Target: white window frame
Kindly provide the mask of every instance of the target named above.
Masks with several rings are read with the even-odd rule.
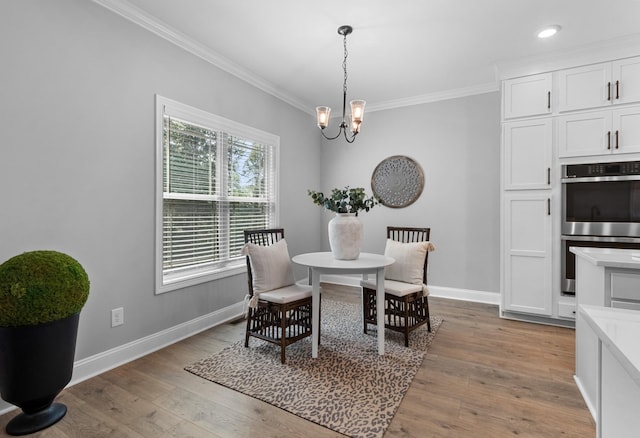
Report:
[[[269,227],[275,227],[279,222],[279,148],[280,140],[279,136],[265,132],[164,97],[156,94],[156,171],[155,246],[155,274],[156,294],[159,294],[246,272],[246,262],[244,257],[231,259],[226,262],[223,266],[188,269],[179,273],[165,275],[163,265],[163,207],[164,203],[163,170],[163,156],[164,152],[163,137],[163,117],[166,112],[172,116],[209,129],[273,146],[274,176],[271,180],[272,190],[275,206],[269,219]],[[224,227],[229,222],[223,220],[220,225]]]

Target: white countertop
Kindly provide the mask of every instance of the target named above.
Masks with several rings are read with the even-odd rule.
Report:
[[[582,258],[597,266],[621,268],[640,269],[640,250],[603,248],[579,247],[570,247],[570,251],[577,256]],[[639,257],[633,257],[633,255],[637,255]]]
[[[587,305],[580,305],[578,310],[585,320],[604,344],[608,348],[634,381],[640,386],[640,341],[640,311]]]

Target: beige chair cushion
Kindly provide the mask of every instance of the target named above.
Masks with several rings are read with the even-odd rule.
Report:
[[[423,280],[424,264],[427,251],[432,251],[436,248],[429,242],[420,242],[404,243],[395,241],[391,239],[387,239],[385,251],[385,255],[395,259],[395,263],[385,268],[385,279],[398,281],[413,284],[422,284]]]
[[[414,293],[423,291],[423,296],[428,296],[429,292],[427,286],[421,283],[419,284],[414,284],[390,280],[385,280],[384,283],[385,292],[395,296],[402,297]],[[375,280],[361,280],[360,285],[369,289],[376,290],[376,284]]]
[[[262,293],[259,296],[260,299],[269,301],[273,303],[284,304],[302,299],[307,298],[312,296],[312,285],[305,285],[293,284],[281,288]]]
[[[249,256],[253,280],[253,290],[256,295],[286,286],[294,284],[294,280],[293,271],[287,245],[285,238],[269,246],[263,246],[250,243],[246,243],[242,250],[242,254]]]

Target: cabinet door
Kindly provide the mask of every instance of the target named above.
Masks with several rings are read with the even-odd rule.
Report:
[[[614,299],[632,300],[640,303],[640,275],[639,275],[633,271],[628,272],[615,270],[608,270],[611,291],[610,292],[611,298]]]
[[[503,81],[503,114],[505,119],[550,114],[551,112],[551,73],[535,75],[519,78],[511,79]]]
[[[611,62],[591,65],[558,71],[558,78],[559,96],[558,108],[559,112],[594,108],[611,104],[612,92],[611,85]]]
[[[635,57],[612,62],[612,76],[614,81],[612,85],[612,98],[614,103],[627,103],[640,102],[640,57]]]
[[[552,119],[548,118],[538,119],[503,123],[503,163],[504,189],[508,190],[527,189],[551,189],[550,180],[552,145]]]
[[[552,283],[551,278],[552,268],[551,245],[552,237],[550,207],[550,199],[546,193],[529,194],[525,195],[513,192],[504,195],[503,222],[504,267],[503,304],[505,310],[549,316],[552,314]]]
[[[631,153],[640,152],[640,107],[629,108],[614,110],[612,113],[612,149],[614,153]]]
[[[611,111],[600,111],[594,112],[558,116],[558,153],[560,158],[595,155],[610,154],[612,145],[615,140],[611,125]]]

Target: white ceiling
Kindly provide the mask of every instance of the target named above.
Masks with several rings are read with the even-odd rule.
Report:
[[[267,91],[310,113],[319,105],[330,105],[336,114],[341,110],[343,45],[337,27],[344,24],[353,25],[354,31],[348,38],[348,99],[365,99],[369,110],[381,109],[451,96],[498,90],[499,69],[534,59],[561,59],[573,53],[586,54],[594,50],[614,48],[619,44],[632,45],[640,52],[640,0],[328,0],[311,2],[304,0],[93,0],[162,35]],[[554,37],[544,40],[536,38],[537,30],[548,24],[560,24],[563,30]]]

